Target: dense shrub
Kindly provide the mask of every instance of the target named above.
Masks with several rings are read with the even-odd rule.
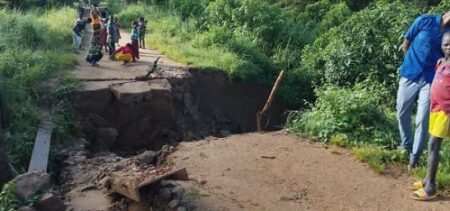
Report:
[[[67,20],[74,20],[76,16],[74,10],[66,8],[62,8],[57,10],[43,11],[44,10],[31,11],[24,13],[19,11],[1,10],[0,17],[3,21],[0,24],[0,97],[5,104],[9,118],[4,133],[6,145],[10,160],[16,171],[20,172],[24,171],[28,164],[39,120],[37,105],[38,101],[44,97],[39,89],[40,82],[53,76],[56,70],[73,65],[75,61],[71,53],[71,24],[67,24]]]
[[[358,84],[351,88],[338,88],[330,85],[324,88],[316,90],[317,100],[311,110],[302,113],[295,119],[291,123],[291,127],[297,130],[305,133],[324,141],[330,141],[342,145],[352,146],[359,145],[368,144],[393,148],[397,145],[396,141],[398,136],[396,126],[396,121],[389,112],[389,110],[382,106],[384,98],[388,93],[384,87],[374,85],[368,86],[364,84]]]
[[[375,81],[385,84],[392,92],[396,89],[397,73],[397,69],[401,64],[403,56],[400,49],[403,38],[403,34],[415,16],[419,15],[419,10],[410,5],[406,5],[399,2],[393,3],[379,3],[376,7],[363,10],[355,14],[342,24],[337,27],[333,28],[326,33],[320,36],[313,44],[306,47],[302,56],[302,66],[297,70],[298,74],[308,73],[315,76],[314,82],[320,86],[320,84],[328,83],[335,84],[339,86],[351,86],[355,83],[370,78]]]

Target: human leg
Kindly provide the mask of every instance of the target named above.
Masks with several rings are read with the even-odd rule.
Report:
[[[425,183],[425,192],[430,195],[434,195],[436,192],[436,185],[435,181],[439,163],[440,157],[439,153],[441,145],[443,139],[438,137],[433,136],[432,135],[428,144],[428,151],[429,149],[427,164],[427,174],[425,178],[424,185]]]
[[[416,125],[413,145],[411,154],[410,155],[410,164],[416,165],[425,146],[428,138],[429,121],[430,103],[430,84],[428,84],[423,80],[419,81],[420,87],[417,103],[418,104],[415,123]]]
[[[108,41],[109,49],[109,54],[110,58],[114,58],[113,57],[115,50],[115,45],[114,41],[110,41],[109,43]]]
[[[413,141],[411,125],[411,119],[413,108],[413,103],[418,94],[419,89],[417,83],[414,82],[402,77],[399,82],[399,87],[397,95],[397,106],[396,104],[397,112],[397,118],[399,125],[399,129],[401,141],[401,146],[410,153],[412,152]]]
[[[80,41],[82,41],[81,38],[82,40],[81,36],[78,35],[74,32],[72,32],[73,38],[73,44],[74,48],[78,49],[80,50],[82,46],[81,45],[82,42]]]

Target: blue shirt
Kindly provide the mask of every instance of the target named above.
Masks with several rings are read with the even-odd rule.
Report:
[[[450,27],[445,28],[444,32],[441,31],[441,27],[442,15],[422,15],[415,19],[415,20],[404,35],[405,38],[411,42],[404,58],[403,64],[400,70],[400,76],[416,82],[423,76],[427,83],[431,83],[434,77],[435,72],[434,68],[438,59],[444,57],[441,48],[442,37],[443,33],[450,31]]]

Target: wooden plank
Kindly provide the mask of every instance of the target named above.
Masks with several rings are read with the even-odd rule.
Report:
[[[36,171],[43,172],[47,172],[48,158],[50,149],[51,137],[52,132],[54,128],[54,125],[51,119],[51,116],[49,112],[41,109],[41,123],[39,128],[37,132],[36,138],[34,144],[32,155],[29,166],[28,172]]]

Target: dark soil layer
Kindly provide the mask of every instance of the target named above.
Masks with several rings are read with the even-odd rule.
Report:
[[[132,151],[144,148],[151,149],[159,149],[166,144],[175,145],[181,141],[197,140],[210,136],[224,137],[232,134],[256,131],[256,113],[264,106],[270,90],[257,85],[238,82],[231,82],[226,75],[220,72],[209,72],[186,69],[176,77],[167,77],[167,74],[153,75],[154,79],[145,82],[125,81],[121,83],[115,82],[101,89],[84,90],[77,93],[74,107],[80,120],[81,129],[89,142],[93,144],[93,148],[111,148],[115,151]],[[267,130],[273,130],[281,127],[284,123],[283,112],[283,106],[275,101],[264,123]],[[102,83],[98,80],[91,83]]]

